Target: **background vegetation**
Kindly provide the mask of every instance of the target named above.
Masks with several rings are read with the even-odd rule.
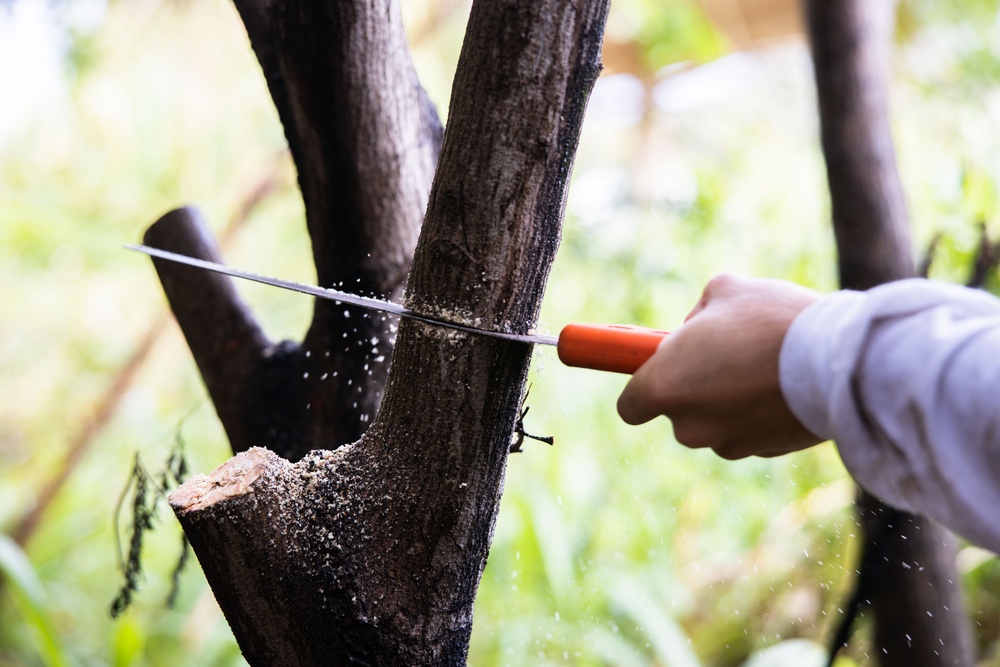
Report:
[[[230,263],[273,275],[312,282],[300,201],[280,127],[238,18],[226,0],[63,0],[15,0],[0,4],[0,464],[0,623],[0,665],[240,665],[242,660],[195,562],[185,572],[176,608],[164,607],[181,535],[164,505],[147,543],[145,575],[134,607],[116,621],[107,612],[121,580],[113,519],[137,452],[152,472],[163,466],[180,435],[195,472],[211,470],[229,456],[224,436],[147,260],[120,250],[160,214],[179,204],[195,203],[222,236]],[[666,421],[631,429],[618,420],[613,407],[624,378],[561,367],[549,350],[537,351],[526,428],[555,438],[555,447],[529,442],[511,460],[493,547],[478,599],[470,659],[472,665],[820,665],[823,643],[840,616],[856,552],[851,485],[831,444],[778,460],[729,462],[675,445]],[[608,46],[638,58],[612,58],[590,104],[560,251],[545,299],[543,328],[554,331],[568,321],[624,322],[667,328],[678,326],[706,280],[720,271],[776,276],[828,291],[835,286],[833,252],[808,53],[800,39],[739,53],[696,5],[680,0],[614,0]],[[896,141],[920,249],[942,233],[931,275],[963,282],[982,222],[995,233],[1000,157],[1000,21],[997,0],[902,0],[893,82]],[[443,116],[468,7],[462,0],[406,0],[405,9],[418,69]],[[969,608],[985,666],[1000,664],[1000,569],[994,555],[966,545],[959,554]],[[273,337],[298,337],[311,311],[309,300],[261,287],[239,286]],[[62,470],[66,479],[26,541],[25,517]],[[840,666],[865,663],[865,629]]]

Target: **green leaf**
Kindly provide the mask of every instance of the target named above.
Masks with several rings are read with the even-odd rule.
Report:
[[[44,588],[28,558],[22,549],[8,536],[0,534],[0,575],[7,581],[16,603],[24,618],[36,637],[40,654],[50,667],[60,667],[71,664],[55,630],[48,613],[49,608]]]

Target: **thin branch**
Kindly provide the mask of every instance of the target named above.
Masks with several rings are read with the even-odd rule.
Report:
[[[979,222],[979,240],[976,253],[966,285],[975,288],[983,288],[990,276],[1000,265],[1000,241],[994,243],[990,238],[986,223]]]
[[[230,278],[157,259],[153,259],[154,264],[172,310],[186,338],[226,432],[235,451],[248,448],[257,435],[246,431],[244,415],[246,379],[269,347],[269,342],[244,303],[237,294]],[[222,258],[206,224],[195,209],[181,208],[166,214],[147,230],[144,241],[147,245],[221,263]]]
[[[918,265],[916,273],[917,277],[929,278],[931,268],[934,262],[935,256],[942,237],[942,232],[936,232],[929,241],[922,258]]]

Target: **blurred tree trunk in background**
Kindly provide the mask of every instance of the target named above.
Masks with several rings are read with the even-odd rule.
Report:
[[[474,598],[488,550],[509,450],[530,360],[530,346],[404,321],[395,340],[392,322],[320,300],[303,343],[270,343],[226,278],[156,260],[157,271],[237,455],[209,477],[191,480],[170,499],[245,656],[254,665],[409,664],[464,664],[468,646]],[[607,0],[478,0],[473,6],[452,93],[448,130],[444,134],[410,62],[397,2],[391,0],[312,3],[301,0],[235,0],[281,117],[299,174],[319,284],[397,297],[406,281],[405,303],[419,312],[469,325],[521,333],[533,327],[559,236],[565,196],[587,97],[597,75]],[[148,244],[217,261],[217,250],[197,212],[180,208],[157,221],[145,235]]]
[[[896,167],[892,137],[888,117],[888,62],[895,6],[893,0],[844,0],[840,2],[810,0],[806,3],[817,85],[823,149],[826,162],[842,288],[862,290],[886,282],[915,276],[905,200]],[[972,640],[960,594],[956,570],[954,540],[946,530],[928,520],[889,507],[867,493],[861,492],[856,505],[865,542],[858,580],[861,605],[869,605],[875,614],[875,654],[884,667],[917,667],[937,665],[973,665]]]

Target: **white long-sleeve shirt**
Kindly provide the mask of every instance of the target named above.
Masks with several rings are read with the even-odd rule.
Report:
[[[1000,554],[1000,301],[980,291],[924,280],[906,280],[878,287],[867,292],[839,292],[821,298],[797,317],[785,337],[780,356],[781,389],[794,414],[816,436],[835,440],[846,468],[861,486],[890,505],[930,517],[977,544]]]

